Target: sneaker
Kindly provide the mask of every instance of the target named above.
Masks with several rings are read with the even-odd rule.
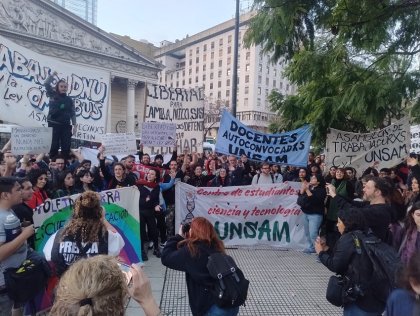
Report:
[[[152,240],[150,243],[149,241],[148,248],[149,249],[153,249],[154,244],[153,244]]]
[[[303,252],[303,253],[308,254],[312,254],[316,252],[314,251],[316,250],[312,249],[306,248],[308,249],[304,249]]]
[[[142,257],[143,261],[148,261],[148,257],[146,252],[144,251],[142,251]]]
[[[159,249],[155,249],[153,252],[153,256],[154,255],[158,258],[162,257],[161,256],[160,250]]]
[[[164,243],[160,243],[160,247],[163,248],[165,247],[167,242],[165,241]]]

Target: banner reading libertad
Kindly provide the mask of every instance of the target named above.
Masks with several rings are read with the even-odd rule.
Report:
[[[300,184],[296,182],[262,185],[227,187],[195,187],[179,182],[176,186],[176,228],[180,225],[181,221],[191,219],[195,217],[204,217],[211,221],[223,242],[229,246],[233,245],[238,246],[267,245],[277,247],[303,249],[305,245],[303,214],[300,208],[297,204],[297,200]]]
[[[145,122],[157,122],[176,123],[177,150],[181,153],[186,150],[189,152],[201,152],[204,132],[204,92],[202,88],[191,89],[175,88],[153,84],[149,84],[147,88],[148,92],[145,114]],[[151,147],[149,152],[149,148],[143,148],[152,155],[171,153],[174,147]]]
[[[44,83],[50,73],[58,71],[55,82],[63,78],[68,84],[68,95],[74,100],[78,127],[77,131],[73,137],[78,139],[97,142],[101,141],[101,135],[105,133],[105,128],[110,88],[110,76],[108,72],[63,62],[51,57],[42,55],[14,43],[0,36],[0,119],[26,127],[47,127],[47,119],[49,99],[46,94]]]

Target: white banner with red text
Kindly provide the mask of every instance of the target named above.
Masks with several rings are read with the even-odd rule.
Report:
[[[179,182],[176,186],[176,228],[180,225],[182,221],[188,221],[195,217],[204,217],[211,221],[226,246],[252,246],[261,245],[285,248],[305,249],[304,220],[302,211],[297,204],[297,200],[300,184],[296,182],[288,182],[275,184],[225,187],[195,187]]]

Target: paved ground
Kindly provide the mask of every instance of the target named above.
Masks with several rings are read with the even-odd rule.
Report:
[[[246,276],[250,281],[250,287],[246,307],[241,307],[239,315],[246,316],[269,315],[309,315],[313,316],[320,315],[341,315],[342,311],[328,303],[325,298],[326,284],[331,273],[320,263],[316,262],[316,255],[306,255],[300,252],[268,249],[229,249],[228,253],[233,257]],[[162,266],[159,259],[155,258],[150,251],[149,260],[145,265],[145,271],[151,280],[154,297],[159,302],[164,315],[179,316],[190,315],[184,273],[168,269]],[[136,302],[130,302],[126,315],[131,316],[144,315]]]

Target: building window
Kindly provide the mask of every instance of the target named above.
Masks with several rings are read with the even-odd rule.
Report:
[[[214,59],[214,52],[211,52],[211,59]]]
[[[179,85],[179,82],[177,80],[176,82],[176,86],[178,89]]]
[[[195,82],[198,83],[198,76],[195,77]]]
[[[244,107],[248,107],[248,98],[244,98]]]
[[[267,76],[266,81],[266,86],[270,85],[269,84],[269,78]]]
[[[218,72],[218,78],[221,78],[222,76],[222,72],[220,69]]]
[[[207,51],[207,44],[204,44],[203,46],[203,50],[204,52]]]
[[[213,83],[210,83],[209,89],[213,89]]]
[[[190,67],[189,71],[189,75],[193,74],[192,73],[192,69]]]
[[[191,57],[192,53],[192,49],[189,50],[189,54]]]
[[[201,80],[205,81],[206,79],[206,75],[204,73],[202,77],[203,79]]]
[[[273,88],[277,87],[276,86],[276,80],[273,80]]]
[[[261,87],[258,87],[258,91],[257,89],[258,92],[258,95],[261,95]]]
[[[246,64],[246,71],[249,71],[250,69],[250,64]]]
[[[227,50],[227,53],[230,54],[231,54],[231,46],[229,46]]]
[[[249,87],[247,86],[245,86],[244,91],[245,94],[248,94],[249,92]]]
[[[245,78],[245,83],[249,83],[249,75],[246,75]]]
[[[210,69],[214,69],[214,64],[215,63],[211,62],[210,67]]]
[[[230,76],[231,74],[231,70],[229,69],[227,69],[227,76]]]
[[[289,91],[289,84],[287,84],[286,87],[286,91]]]
[[[267,99],[269,91],[268,89],[265,89],[265,96]]]
[[[221,99],[221,91],[218,91],[218,99]]]
[[[223,44],[223,38],[220,38],[219,41],[219,46],[222,46]]]
[[[173,72],[171,75],[171,80],[173,80]]]
[[[266,66],[267,74],[271,73],[270,72],[270,68],[269,65]]]
[[[203,62],[206,62],[206,54],[204,54],[203,57]]]
[[[182,71],[182,76],[185,77],[185,70]]]
[[[259,98],[257,98],[257,106],[261,106],[261,99]]]
[[[199,47],[196,47],[196,54],[199,54]]]
[[[280,82],[280,89],[283,89],[283,82]]]
[[[189,59],[189,66],[193,65],[192,64],[192,59]]]
[[[230,90],[226,90],[226,97],[229,97],[230,95]]]
[[[229,87],[230,87],[230,83],[231,85],[230,80],[231,79],[227,79],[226,82],[226,86]]]
[[[179,78],[179,72],[176,73],[176,78]]]
[[[219,49],[219,57],[222,57],[223,55],[223,49]]]
[[[273,71],[274,73],[274,77],[278,76],[277,75],[277,70],[275,67]]]
[[[222,60],[219,60],[218,65],[220,67],[222,67]]]
[[[185,86],[185,79],[182,80],[182,85]]]
[[[259,64],[259,71],[261,74],[262,70],[262,64]]]
[[[214,76],[213,73],[210,73],[210,79],[213,79]]]
[[[197,74],[199,71],[199,66],[196,66],[195,71]]]
[[[248,52],[250,51],[246,52],[246,61],[249,61],[250,59],[250,52]]]
[[[204,64],[203,67],[203,71],[206,71],[206,64]]]
[[[221,85],[221,81],[218,81],[218,88],[221,88],[222,84]]]
[[[211,49],[214,49],[214,42],[211,42]]]
[[[229,35],[228,38],[228,43],[231,43],[232,39],[232,35]]]
[[[189,78],[189,84],[192,84],[192,80],[193,79]]]
[[[227,60],[227,65],[230,65],[231,63],[231,57],[228,57]]]
[[[199,57],[197,55],[196,59],[196,63],[199,63]]]

